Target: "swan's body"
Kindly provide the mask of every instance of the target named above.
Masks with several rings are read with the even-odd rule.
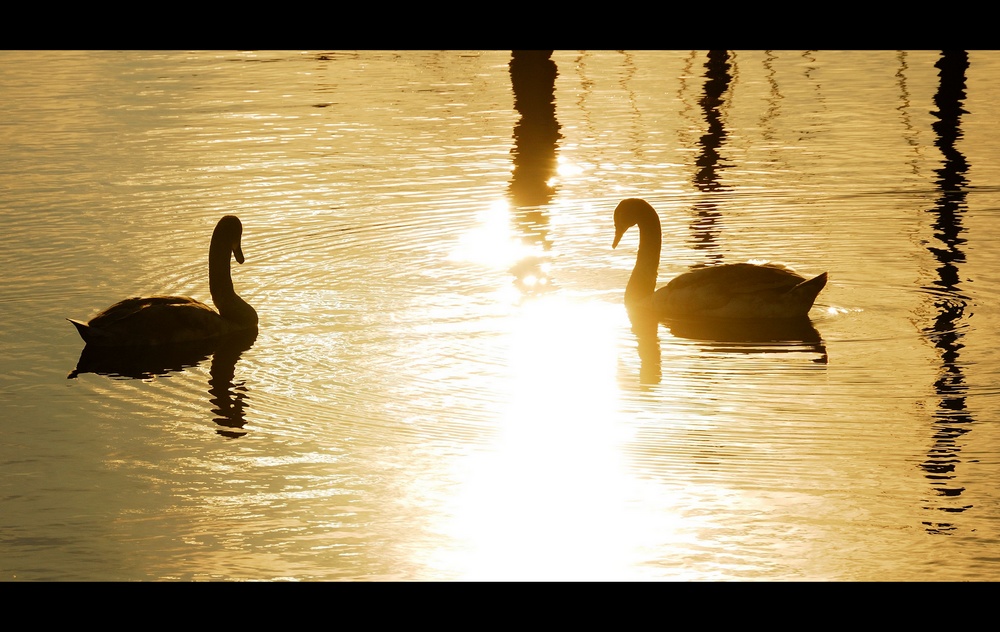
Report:
[[[218,311],[190,297],[169,296],[136,297],[123,300],[104,310],[87,322],[70,319],[88,345],[110,346],[133,345],[161,345],[214,338],[257,328],[258,318],[256,310],[235,293],[230,273],[230,255],[234,256],[239,264],[244,262],[241,246],[242,224],[237,217],[228,214],[217,223],[211,242],[209,256],[209,281],[212,298]]]
[[[676,277],[659,290],[655,289],[662,239],[659,219],[654,209],[642,199],[631,198],[622,201],[615,210],[614,219],[616,232],[613,247],[617,246],[624,233],[632,226],[639,225],[640,239],[636,263],[626,289],[625,300],[627,308],[650,309],[660,316],[671,318],[747,318],[764,319],[805,317],[828,279],[826,272],[808,279],[778,264],[759,265],[747,263],[729,264],[700,268]]]

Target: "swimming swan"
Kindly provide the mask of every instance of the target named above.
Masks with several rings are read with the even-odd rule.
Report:
[[[619,203],[614,212],[615,236],[612,248],[617,246],[625,232],[637,224],[639,228],[639,246],[636,263],[626,288],[625,303],[628,308],[651,309],[659,316],[671,318],[687,318],[691,317],[765,319],[805,317],[827,281],[827,272],[808,279],[778,264],[757,264],[744,263],[720,265],[701,268],[682,274],[654,292],[661,251],[661,225],[656,211],[643,199],[629,198]]]
[[[214,231],[209,250],[209,282],[212,299],[219,312],[192,298],[180,296],[160,296],[128,298],[109,307],[86,322],[70,319],[86,343],[101,346],[143,345],[163,345],[186,341],[203,340],[258,328],[258,316],[255,310],[235,292],[230,273],[230,254],[242,265],[244,257],[241,247],[242,224],[236,216],[228,215],[221,218]]]

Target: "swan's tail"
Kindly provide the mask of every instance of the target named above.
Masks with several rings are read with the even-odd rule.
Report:
[[[90,328],[89,328],[88,324],[77,320],[67,318],[67,320],[75,326],[79,333],[81,337],[85,342],[89,342],[92,337]]]
[[[802,282],[789,290],[789,295],[795,297],[796,301],[805,306],[807,310],[813,303],[820,292],[825,287],[828,277],[827,271],[813,278]]]

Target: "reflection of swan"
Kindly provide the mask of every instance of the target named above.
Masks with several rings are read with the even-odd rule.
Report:
[[[237,382],[235,378],[235,366],[241,355],[252,346],[256,338],[256,331],[248,331],[225,337],[219,344],[214,353],[210,370],[209,388],[210,400],[213,405],[212,412],[216,414],[214,421],[220,426],[216,431],[221,435],[232,438],[243,436],[246,432],[242,429],[246,423],[245,410],[248,406],[247,389],[243,381]]]
[[[160,375],[164,375],[198,365],[212,354],[214,339],[191,341],[170,345],[144,346],[140,345],[115,347],[87,344],[82,351],[76,367],[68,376],[71,380],[86,372],[118,378],[147,379]]]
[[[615,229],[614,248],[629,228],[638,224],[640,236],[637,260],[626,289],[625,302],[628,308],[651,309],[659,315],[674,318],[704,317],[717,318],[798,318],[805,317],[818,294],[826,284],[827,276],[825,272],[809,280],[777,264],[756,265],[747,263],[719,265],[697,269],[679,276],[655,292],[662,237],[659,219],[654,209],[642,199],[630,198],[619,203],[614,214]]]
[[[147,379],[172,373],[196,366],[213,355],[213,374],[221,358],[233,365],[240,354],[252,346],[258,334],[254,329],[215,338],[183,342],[170,345],[140,345],[115,347],[87,344],[82,351],[76,367],[67,377],[73,379],[86,372],[118,378]]]
[[[671,334],[676,337],[708,343],[706,348],[715,351],[752,354],[773,353],[789,353],[807,351],[820,354],[813,362],[826,365],[829,361],[826,345],[808,317],[802,316],[797,318],[777,319],[733,319],[729,318],[681,319],[667,319],[665,323]]]
[[[256,311],[235,292],[230,274],[230,254],[241,264],[244,260],[241,246],[242,224],[237,217],[228,214],[218,222],[211,240],[209,256],[209,275],[210,291],[218,312],[206,305],[189,297],[171,296],[135,297],[118,302],[97,315],[86,323],[70,319],[88,345],[109,346],[132,345],[158,345],[213,338],[240,331],[256,330],[258,319]]]
[[[148,379],[194,367],[212,355],[208,392],[219,434],[233,438],[244,435],[245,410],[248,405],[246,389],[242,382],[235,382],[235,366],[241,355],[253,345],[258,331],[251,329],[219,337],[170,345],[122,346],[117,347],[86,345],[75,369],[67,377],[73,379],[84,373],[92,373],[117,378]]]
[[[807,317],[779,319],[671,319],[665,320],[665,324],[673,335],[693,340],[757,344],[778,343],[797,343],[809,345],[816,345],[822,343],[821,336]]]
[[[660,341],[658,333],[659,323],[653,314],[647,311],[629,310],[629,316],[632,326],[632,331],[636,337],[640,362],[640,372],[639,376],[641,384],[659,384],[662,378]]]

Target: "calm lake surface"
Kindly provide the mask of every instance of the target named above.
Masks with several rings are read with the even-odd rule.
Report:
[[[1,51],[0,61],[0,578],[6,581],[103,580],[996,580],[1000,573],[1000,52],[870,51],[556,51],[548,58],[512,59],[511,51],[201,52]],[[658,211],[664,228],[660,284],[696,265],[777,260],[807,275],[830,273],[806,329],[780,335],[730,336],[667,324],[634,329],[621,302],[639,242],[633,231],[613,250],[613,208],[625,197],[643,197]],[[86,319],[119,299],[144,294],[187,294],[210,303],[206,252],[214,224],[227,213],[243,219],[245,264],[232,264],[235,288],[260,314],[259,335],[238,345],[155,365],[76,368],[85,345],[66,318]]]

